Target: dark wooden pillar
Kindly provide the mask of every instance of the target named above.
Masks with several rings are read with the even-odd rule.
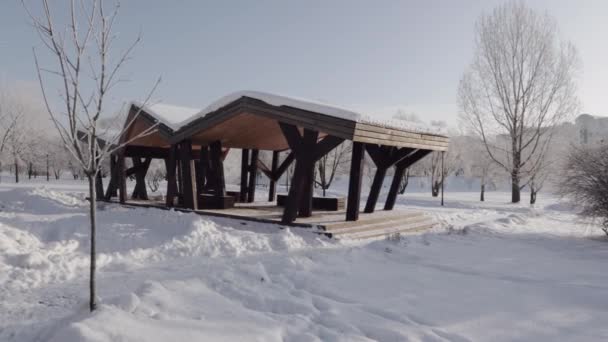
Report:
[[[251,159],[248,170],[249,174],[248,191],[247,202],[253,203],[255,199],[255,193],[257,181],[257,163],[259,156],[259,150],[253,149],[251,152]]]
[[[136,183],[132,194],[132,198],[135,199],[148,200],[147,190],[146,188],[145,177],[149,168],[151,162],[151,158],[145,158],[143,162],[139,157],[131,157],[134,169],[134,174]]]
[[[211,165],[214,170],[213,174],[215,175],[214,193],[216,197],[223,197],[226,195],[225,184],[225,180],[223,164],[222,151],[222,146],[221,141],[215,141],[210,145],[210,149]]]
[[[201,146],[200,155],[200,169],[202,173],[201,177],[198,177],[203,179],[203,192],[210,192],[214,190],[216,186],[215,183],[215,176],[212,164],[213,164],[210,155],[210,150],[209,146]]]
[[[198,209],[197,200],[198,202],[198,196],[196,192],[196,179],[194,169],[194,162],[192,156],[192,145],[190,140],[185,140],[179,143],[179,163],[181,171],[182,193],[183,207],[189,209]]]
[[[364,212],[367,213],[373,213],[379,196],[386,173],[389,167],[391,167],[411,153],[412,153],[412,149],[408,148],[400,148],[376,145],[366,145],[366,149],[376,166],[376,171],[370,190]]]
[[[250,164],[249,159],[249,149],[242,149],[241,169],[240,188],[239,201],[243,203],[247,202],[248,188],[247,190],[248,178],[248,169]]]
[[[394,207],[398,193],[399,187],[406,169],[412,165],[420,160],[431,152],[430,150],[417,150],[404,158],[395,165],[395,171],[389,192],[385,203],[384,210],[392,210]]]
[[[349,181],[349,185],[347,202],[346,219],[348,221],[358,221],[360,204],[361,186],[362,182],[364,154],[364,144],[359,142],[353,142]]]
[[[123,205],[126,201],[126,179],[125,160],[124,151],[118,152],[117,163],[118,182],[119,198],[119,202]]]
[[[311,212],[308,200],[312,198],[312,189],[306,187],[311,185],[314,169],[315,162],[341,143],[344,139],[333,136],[326,136],[322,141],[318,142],[318,138],[319,132],[308,129],[304,129],[303,137],[296,126],[280,122],[279,124],[291,150],[295,157],[296,164],[291,186],[286,201],[282,219],[283,224],[293,223],[298,215],[299,210],[301,215],[309,216]],[[306,196],[307,202],[302,204],[302,197]]]
[[[392,210],[396,201],[401,181],[405,172],[406,168],[399,165],[396,165],[390,189],[385,202],[384,210]]]
[[[117,196],[118,181],[117,156],[114,154],[110,154],[110,179],[105,195],[105,200],[109,201],[113,197]]]
[[[276,197],[276,183],[278,179],[273,178],[276,176],[276,175],[278,167],[279,151],[273,151],[271,168],[271,172],[273,176],[269,181],[268,201],[271,202],[275,201]]]
[[[377,166],[366,204],[364,212],[367,213],[373,213],[378,199],[387,170],[387,168],[381,166]]]
[[[173,207],[175,204],[175,198],[177,195],[178,188],[177,190],[176,169],[178,145],[172,145],[169,151],[169,155],[166,160],[167,187],[166,198],[166,207]]]

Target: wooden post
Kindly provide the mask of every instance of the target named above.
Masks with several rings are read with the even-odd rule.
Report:
[[[427,155],[432,151],[428,150],[417,150],[410,154],[405,158],[398,162],[395,167],[395,173],[393,177],[392,183],[385,203],[384,210],[392,210],[396,201],[400,184],[406,169]]]
[[[177,194],[176,168],[177,153],[178,149],[177,145],[172,145],[169,151],[169,156],[166,160],[167,185],[166,200],[166,207],[173,207],[174,205],[175,198]]]
[[[441,206],[444,206],[444,165],[444,156],[445,152],[443,151],[442,150],[441,159]]]
[[[362,178],[363,173],[364,149],[363,143],[357,142],[353,142],[349,181],[349,185],[347,202],[346,219],[348,221],[357,221],[359,216],[360,199]]]
[[[309,184],[309,178],[314,170],[315,147],[318,136],[318,132],[307,129],[304,130],[304,135],[300,140],[297,128],[295,132],[297,135],[295,144],[292,148],[297,146],[295,151],[296,155],[296,164],[293,177],[292,182],[286,202],[282,220],[283,223],[292,223],[298,215],[299,210],[302,215],[310,214],[310,210],[307,209],[308,203],[301,205],[304,196],[311,196],[310,190],[305,187]],[[308,202],[308,197],[303,200]]]
[[[240,190],[239,199],[241,203],[247,202],[248,189],[247,188],[248,178],[249,156],[249,149],[242,149],[241,168]]]
[[[387,169],[386,167],[377,165],[376,172],[372,183],[366,204],[364,212],[367,213],[373,213],[375,210],[375,206],[377,202],[381,189],[386,173]]]
[[[117,158],[116,154],[110,154],[110,180],[105,195],[105,200],[108,201],[113,197],[117,196],[118,179]]]
[[[132,157],[133,164],[135,169],[134,173],[136,182],[132,195],[132,198],[135,199],[148,200],[147,190],[145,181],[145,177],[151,163],[151,158],[145,158],[143,162],[139,157]]]
[[[247,202],[252,203],[255,199],[255,194],[257,179],[257,162],[259,155],[259,150],[254,148],[251,152],[251,159],[248,170],[249,170],[249,176],[248,191]]]
[[[194,170],[194,166],[192,158],[192,145],[190,140],[185,140],[179,143],[179,164],[181,167],[181,177],[182,187],[183,207],[189,209],[198,209],[197,200],[198,200],[196,192],[196,179]]]
[[[383,181],[387,172],[388,168],[394,165],[411,154],[413,150],[410,148],[400,148],[376,145],[366,145],[366,149],[370,155],[376,166],[376,171],[368,197],[364,212],[367,213],[373,213],[381,190]]]
[[[268,201],[271,202],[275,201],[276,197],[276,183],[279,179],[275,179],[278,167],[279,151],[273,151],[271,169],[271,171],[273,178],[270,178],[269,184]]]
[[[119,202],[123,205],[126,201],[126,181],[125,164],[125,160],[124,151],[119,151],[117,159],[118,186],[119,192]]]
[[[212,165],[214,169],[215,181],[214,193],[216,197],[220,198],[226,196],[225,183],[225,179],[223,167],[222,150],[222,146],[221,141],[214,141],[210,146],[210,150]]]

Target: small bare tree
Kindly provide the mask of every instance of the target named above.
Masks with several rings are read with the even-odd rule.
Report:
[[[349,155],[352,148],[351,144],[345,142],[339,145],[320,159],[317,163],[317,170],[315,180],[315,184],[321,187],[324,198],[326,195],[326,191],[331,185],[337,173],[341,171],[342,168],[350,162]]]
[[[112,32],[113,26],[119,11],[119,4],[115,2],[112,10],[107,14],[103,0],[94,0],[70,1],[68,9],[67,22],[58,24],[48,0],[41,0],[40,14],[34,14],[23,0],[23,5],[27,12],[38,35],[54,61],[55,66],[50,68],[42,67],[39,62],[38,54],[34,48],[34,58],[44,102],[47,110],[64,146],[87,179],[89,187],[90,244],[90,295],[89,306],[91,311],[95,310],[97,303],[95,291],[96,251],[96,193],[95,180],[105,157],[121,148],[129,142],[123,136],[139,114],[128,115],[126,124],[119,128],[117,134],[110,138],[108,129],[100,129],[99,122],[105,110],[108,93],[121,81],[119,77],[120,71],[129,58],[134,48],[140,41],[141,37],[137,37],[124,52],[118,55],[114,62],[110,62],[110,53],[115,37]],[[62,109],[54,108],[49,102],[47,88],[53,87],[54,83],[46,75],[56,78],[59,83]],[[154,125],[131,139],[137,139],[155,131]],[[155,84],[143,104],[145,106],[160,79]],[[101,143],[100,136],[108,143]]]
[[[19,104],[14,102],[6,92],[2,91],[0,93],[0,158],[3,157],[4,152],[10,143],[15,137],[15,132],[23,114],[23,109]],[[0,166],[0,173],[1,171],[1,164]]]
[[[429,156],[425,157],[423,160],[426,175],[430,177],[431,181],[431,192],[433,197],[437,197],[439,194],[444,181],[450,175],[459,167],[459,156],[456,151],[451,150],[446,152],[434,152]],[[443,158],[443,164],[442,161],[442,156]],[[442,163],[443,165],[443,171],[442,168]]]
[[[491,13],[482,15],[476,25],[476,52],[473,62],[460,81],[458,92],[458,101],[462,122],[481,139],[490,158],[510,175],[512,186],[512,202],[520,202],[520,190],[526,185],[520,182],[526,175],[526,170],[534,170],[551,142],[552,128],[577,111],[578,103],[574,78],[578,68],[578,53],[571,43],[562,41],[557,35],[558,30],[554,19],[547,14],[541,15],[520,1],[511,1],[498,7]]]
[[[572,146],[567,158],[563,169],[561,173],[560,186],[559,192],[562,196],[570,198],[574,204],[582,209],[581,214],[593,218],[601,220],[603,227],[602,229],[608,236],[608,146],[603,143],[603,146],[587,147],[578,147]]]

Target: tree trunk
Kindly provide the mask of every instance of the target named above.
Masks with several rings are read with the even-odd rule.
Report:
[[[530,204],[532,205],[536,203],[536,200],[537,194],[536,190],[532,189],[531,188],[530,195]]]
[[[89,305],[90,311],[94,311],[97,306],[95,286],[96,287],[95,281],[96,261],[96,243],[95,239],[96,233],[96,194],[95,175],[88,175],[89,190],[90,216],[90,279],[89,283],[90,291],[90,296]]]
[[[322,188],[323,197],[326,197],[326,190],[327,188],[325,184],[324,185],[323,183]]]
[[[519,173],[517,172],[513,172],[512,177],[512,203],[519,203],[520,201],[521,194],[519,193],[521,192],[520,187],[520,180]]]
[[[15,182],[18,183],[19,183],[19,168],[17,159],[15,158],[14,162],[15,168]]]
[[[436,182],[432,183],[432,197],[438,197],[440,191],[441,185],[442,184],[438,181],[434,181]]]
[[[481,184],[480,199],[481,202],[485,201],[485,184]]]
[[[50,180],[50,174],[49,161],[49,157],[47,153],[46,158],[46,179],[48,183]]]

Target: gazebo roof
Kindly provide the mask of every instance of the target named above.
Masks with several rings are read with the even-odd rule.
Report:
[[[136,113],[141,110],[140,115],[127,135],[127,139],[136,135],[150,125],[158,124],[158,133],[134,141],[129,145],[164,147],[188,138],[196,145],[205,145],[213,141],[221,140],[224,147],[253,148],[271,150],[283,150],[289,148],[279,126],[279,122],[295,125],[301,129],[306,128],[320,131],[320,138],[330,135],[349,140],[382,145],[434,150],[447,150],[448,140],[446,134],[436,128],[401,120],[378,120],[369,115],[327,104],[296,98],[255,91],[240,91],[225,96],[200,110],[164,104],[144,106],[133,102],[129,111]]]

